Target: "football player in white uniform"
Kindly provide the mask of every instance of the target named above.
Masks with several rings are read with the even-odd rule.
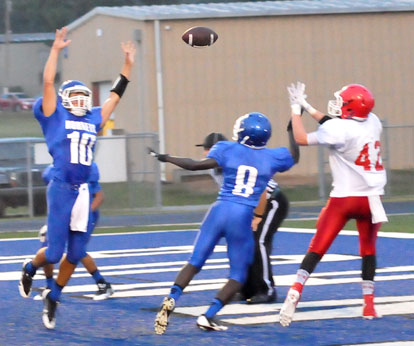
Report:
[[[299,81],[296,85],[292,84],[288,89],[292,113],[292,123],[295,140],[300,145],[326,145],[329,149],[329,161],[333,179],[333,186],[328,202],[321,212],[316,226],[317,231],[310,243],[307,253],[297,273],[296,280],[289,290],[287,296],[280,312],[280,324],[287,327],[291,322],[306,281],[348,220],[355,218],[359,235],[360,253],[362,260],[362,287],[364,302],[362,315],[365,320],[380,317],[374,307],[374,279],[376,268],[376,239],[381,223],[388,221],[380,198],[384,191],[386,180],[386,173],[382,164],[380,136],[382,131],[382,125],[377,116],[371,112],[374,105],[373,95],[366,87],[356,84],[347,85],[334,94],[336,99],[328,102],[328,112],[332,118],[313,108],[306,100],[305,85]],[[301,114],[303,108],[316,120],[321,124],[316,132],[307,133],[302,122]]]

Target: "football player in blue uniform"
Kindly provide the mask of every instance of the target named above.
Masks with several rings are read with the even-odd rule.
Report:
[[[234,125],[233,138],[236,142],[222,141],[213,146],[205,159],[198,161],[187,158],[174,157],[167,154],[160,154],[149,148],[149,153],[160,161],[172,163],[182,168],[190,170],[202,170],[221,167],[224,179],[217,200],[210,208],[203,221],[195,243],[193,252],[189,261],[180,271],[168,296],[163,301],[154,323],[154,329],[157,334],[163,334],[166,330],[168,323],[168,319],[183,291],[195,275],[199,272],[221,238],[225,238],[227,242],[230,271],[229,279],[223,288],[219,291],[208,310],[197,319],[197,324],[201,329],[210,330],[227,330],[215,317],[217,313],[241,288],[247,277],[248,269],[253,259],[254,251],[254,241],[251,226],[254,210],[270,178],[276,173],[290,169],[299,158],[298,148],[290,131],[291,151],[284,147],[269,149],[266,145],[271,135],[271,125],[266,116],[260,113],[255,112],[239,117]]]
[[[120,44],[124,54],[124,61],[120,76],[116,80],[108,98],[101,107],[92,107],[91,91],[81,81],[67,81],[62,84],[57,95],[54,86],[59,52],[70,44],[71,40],[66,40],[67,27],[57,31],[43,74],[43,96],[34,105],[33,112],[41,127],[56,170],[54,176],[47,189],[48,215],[47,225],[48,229],[48,246],[39,250],[32,261],[26,260],[23,264],[22,276],[19,283],[20,294],[26,298],[31,294],[32,279],[38,268],[48,263],[54,264],[60,262],[67,243],[67,256],[60,264],[58,276],[51,289],[46,289],[43,293],[44,306],[42,319],[46,328],[51,329],[55,328],[55,317],[57,305],[63,288],[67,283],[80,260],[86,256],[87,232],[90,221],[90,194],[88,186],[97,134],[109,118],[125,91],[134,61],[136,49],[132,41]]]
[[[88,232],[89,239],[99,220],[99,208],[104,200],[104,194],[99,183],[99,170],[97,164],[93,161],[91,172],[88,183],[91,200],[91,221],[88,225]],[[105,280],[92,257],[88,254],[80,260],[83,265],[92,276],[98,286],[98,290],[93,298],[95,300],[105,300],[113,294],[113,290],[111,284]],[[45,264],[43,268],[46,278],[46,288],[50,290],[53,286],[53,276],[54,264]],[[44,170],[42,176],[47,185],[53,178],[55,170],[52,164]],[[41,244],[41,248],[48,246],[47,237],[47,225],[44,225],[41,229],[39,233]],[[37,295],[34,299],[41,299],[41,295]]]

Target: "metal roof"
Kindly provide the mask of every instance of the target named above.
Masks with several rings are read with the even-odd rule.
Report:
[[[53,41],[55,37],[55,33],[29,33],[25,34],[11,34],[10,37],[10,41],[8,42],[15,43],[32,42]],[[4,43],[5,41],[5,35],[0,35],[0,43]]]
[[[318,14],[351,13],[384,12],[407,11],[414,11],[414,0],[291,0],[289,1],[266,1],[242,2],[169,5],[139,6],[105,7],[97,7],[73,22],[69,26],[69,30],[77,27],[96,15],[104,15],[139,20],[152,20],[206,18],[245,17],[260,16],[303,15]]]

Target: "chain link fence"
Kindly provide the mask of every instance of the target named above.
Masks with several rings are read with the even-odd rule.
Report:
[[[100,182],[105,195],[105,200],[101,209],[107,214],[143,213],[165,209],[187,209],[206,206],[216,199],[218,187],[207,172],[194,173],[177,170],[173,175],[172,181],[161,182],[161,164],[148,154],[148,147],[158,150],[158,137],[156,133],[141,133],[122,136],[100,137],[98,141],[95,156],[100,172]],[[0,217],[21,216],[28,216],[32,217],[46,214],[47,208],[45,195],[46,187],[41,176],[44,169],[52,162],[44,140],[37,138],[0,139]],[[388,125],[384,123],[382,143],[382,155],[387,174],[386,198],[407,199],[414,198],[414,126],[406,126]],[[306,177],[291,183],[286,183],[280,178],[280,183],[291,202],[323,201],[328,198],[332,183],[328,161],[328,149],[319,146],[318,151],[318,176]]]

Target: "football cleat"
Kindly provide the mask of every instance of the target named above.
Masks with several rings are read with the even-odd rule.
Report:
[[[56,324],[56,311],[58,303],[50,299],[49,294],[52,291],[49,289],[45,289],[42,294],[44,306],[42,314],[42,319],[44,326],[48,329],[54,329]]]
[[[367,295],[364,295],[364,303],[362,317],[367,320],[371,320],[375,318],[381,318],[382,316],[376,312],[374,305],[374,296],[371,294]]]
[[[93,298],[93,300],[104,300],[110,297],[114,292],[112,288],[110,283],[106,282],[104,283],[99,283],[97,284],[98,288],[98,290]]]
[[[282,326],[285,327],[289,326],[291,322],[296,309],[296,307],[300,299],[300,293],[296,290],[292,288],[288,290],[288,292],[287,296],[282,307],[280,311],[279,317],[279,321]]]
[[[33,280],[32,276],[26,271],[26,265],[31,261],[30,259],[26,259],[23,263],[22,270],[22,274],[21,278],[19,282],[19,291],[21,296],[25,298],[27,298],[30,296],[32,288],[32,284]]]
[[[272,290],[274,291],[270,295],[265,293],[257,294],[248,299],[247,300],[247,304],[263,304],[276,302],[277,298],[277,294],[275,289]]]
[[[204,315],[199,316],[197,320],[197,325],[200,329],[204,330],[213,331],[224,331],[228,329],[228,327],[221,324],[217,319],[213,318],[209,318],[207,317],[203,314]]]
[[[170,315],[173,311],[175,307],[175,302],[174,298],[170,297],[165,297],[159,312],[157,314],[156,318],[154,322],[154,327],[155,333],[160,335],[165,333],[167,326],[169,322],[168,321]]]

